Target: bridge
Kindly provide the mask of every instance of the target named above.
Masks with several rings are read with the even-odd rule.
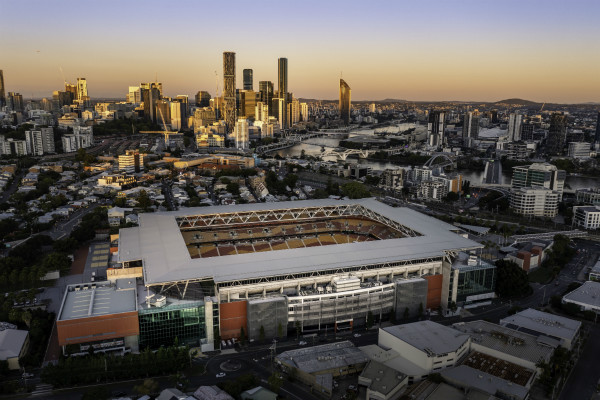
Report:
[[[306,140],[313,138],[321,137],[334,138],[348,138],[348,132],[309,132],[305,134],[294,134],[296,133],[285,134],[279,142],[266,145],[259,146],[255,149],[257,154],[265,154],[270,152],[275,151],[294,146]]]
[[[389,155],[399,154],[406,149],[403,147],[393,147],[395,148],[383,149],[354,149],[332,148],[327,149],[321,153],[321,157],[331,156],[335,156],[339,160],[345,161],[349,155],[358,155],[359,158],[368,158],[372,154],[379,152],[385,152]]]
[[[566,236],[571,239],[578,238],[585,238],[589,236],[588,232],[579,230],[571,230],[569,231],[565,231],[545,232],[532,234],[520,235],[514,235],[510,237],[515,243],[519,243],[526,242],[533,240],[553,240],[554,236],[559,234]]]
[[[428,167],[432,169],[437,169],[441,171],[449,167],[456,169],[457,165],[455,156],[447,153],[434,153],[430,159],[425,162],[424,167]]]

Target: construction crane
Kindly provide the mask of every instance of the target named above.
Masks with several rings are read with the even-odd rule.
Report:
[[[545,103],[544,101],[541,107],[539,112],[541,113],[542,112],[545,105]]]

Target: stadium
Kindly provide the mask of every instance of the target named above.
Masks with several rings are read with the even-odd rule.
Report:
[[[299,330],[305,334],[312,332],[350,330],[367,322],[416,314],[421,310],[447,306],[452,284],[450,273],[452,263],[459,252],[482,247],[460,234],[457,228],[407,208],[394,208],[372,199],[350,200],[323,199],[302,201],[189,208],[177,211],[140,214],[139,227],[120,229],[116,269],[109,271],[108,278],[116,282],[113,297],[135,280],[137,304],[132,304],[126,309],[138,313],[137,344],[142,348],[172,344],[174,340],[207,350],[227,339],[245,336],[251,339],[275,337]],[[91,332],[84,336],[79,329],[76,337],[65,333],[63,343],[83,343],[85,337],[99,337],[108,342],[131,343],[136,340]],[[74,331],[77,320],[60,322]],[[104,298],[110,297],[109,282],[102,289]],[[80,289],[70,288],[72,295],[82,296]],[[96,310],[96,305],[85,303],[90,310]]]

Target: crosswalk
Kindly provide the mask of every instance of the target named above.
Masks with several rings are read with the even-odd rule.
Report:
[[[30,397],[37,397],[47,395],[52,393],[53,387],[52,385],[43,383],[38,383],[40,384],[36,384],[35,388],[31,393]]]

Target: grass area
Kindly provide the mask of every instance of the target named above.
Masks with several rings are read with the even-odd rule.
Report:
[[[545,284],[549,282],[553,277],[553,273],[552,269],[548,268],[544,268],[543,266],[534,270],[528,274],[529,280],[531,282],[536,282],[541,284]]]

